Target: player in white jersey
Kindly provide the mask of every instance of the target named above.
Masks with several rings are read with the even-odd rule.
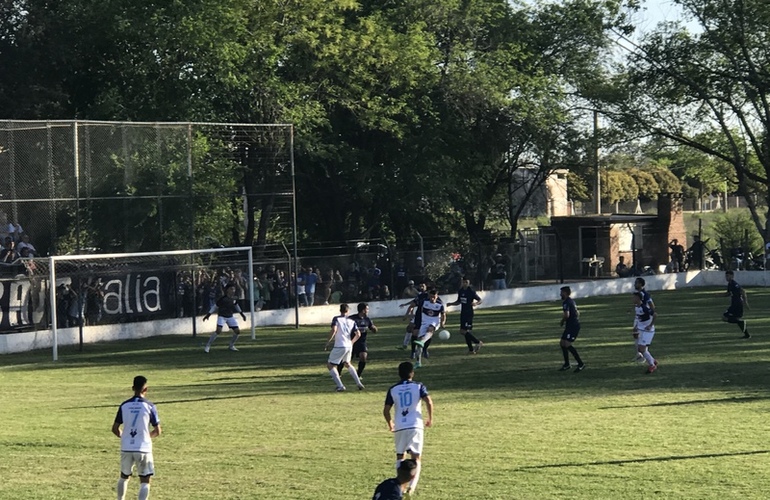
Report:
[[[402,362],[398,368],[401,381],[390,388],[387,393],[383,410],[384,417],[390,431],[394,433],[397,471],[406,452],[410,453],[411,457],[417,464],[415,475],[409,486],[407,493],[411,495],[414,491],[418,483],[421,469],[421,460],[423,445],[423,428],[432,426],[434,420],[433,413],[433,402],[426,388],[422,383],[413,381],[414,373],[414,366],[409,362]],[[422,411],[422,402],[425,402],[427,410],[427,417],[423,420]],[[391,408],[394,408],[395,421],[391,416]]]
[[[161,432],[160,422],[155,405],[150,402],[145,398],[147,390],[147,379],[142,376],[135,376],[133,383],[134,396],[120,405],[112,427],[112,432],[121,439],[121,467],[120,478],[117,485],[117,500],[124,500],[128,481],[135,467],[141,483],[138,495],[138,500],[148,500],[150,490],[150,480],[154,472],[154,467],[152,449],[152,438],[159,436]]]
[[[648,365],[645,373],[652,373],[657,369],[658,363],[652,356],[649,350],[650,346],[655,334],[655,321],[657,316],[654,309],[650,308],[642,292],[634,292],[633,299],[635,310],[635,317],[634,321],[633,334],[636,340],[637,348],[638,352],[643,356]]]
[[[634,284],[634,288],[636,292],[640,292],[642,295],[642,302],[647,305],[651,312],[655,313],[655,304],[649,292],[645,289],[646,283],[643,277],[636,277]],[[640,363],[645,362],[645,358],[638,350],[636,339],[639,337],[635,336],[634,338],[635,362]],[[634,311],[632,308],[632,314]]]
[[[353,344],[357,341],[361,334],[357,326],[355,321],[347,317],[349,310],[348,304],[340,304],[340,315],[334,317],[331,323],[331,331],[330,336],[325,346],[325,351],[333,341],[334,345],[329,355],[327,362],[327,367],[333,380],[337,387],[337,392],[342,392],[346,390],[336,369],[337,365],[341,363],[346,367],[360,390],[365,389],[356,371],[350,364],[352,354]]]
[[[422,304],[420,330],[414,343],[417,345],[415,369],[421,367],[421,361],[423,352],[431,338],[434,332],[443,328],[446,321],[446,313],[444,305],[438,297],[438,291],[432,288],[428,293],[428,300]]]

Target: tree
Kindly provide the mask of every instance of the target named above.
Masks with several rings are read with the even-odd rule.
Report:
[[[757,192],[767,201],[770,182],[770,92],[770,53],[766,49],[770,33],[770,4],[762,0],[739,0],[732,2],[717,0],[673,0],[703,30],[692,34],[678,24],[665,24],[636,45],[626,41],[630,48],[624,73],[616,80],[615,90],[603,94],[603,98],[617,118],[636,130],[643,131],[662,137],[674,144],[690,147],[718,161],[730,165],[737,192],[746,199],[755,225],[768,241],[770,234],[763,226],[764,220],[752,195]]]

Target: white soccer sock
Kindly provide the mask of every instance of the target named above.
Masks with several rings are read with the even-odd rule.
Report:
[[[357,386],[358,386],[362,385],[359,377],[355,368],[351,365],[349,365],[348,368],[349,373],[350,373],[354,380]]]
[[[117,488],[117,499],[120,500],[124,500],[125,498],[126,491],[127,487],[128,479],[123,479],[122,477],[118,479]]]
[[[217,335],[216,331],[212,333],[206,345],[209,347],[213,344],[218,334]]]
[[[230,343],[230,347],[234,347],[237,340],[239,336],[239,333],[234,333],[231,339]]]
[[[337,387],[338,388],[342,388],[343,386],[341,379],[338,372],[337,371],[336,367],[331,369],[330,368],[329,372],[331,376]]]
[[[148,500],[149,498],[150,488],[150,484],[148,483],[141,483],[138,495],[138,500]]]
[[[420,477],[421,467],[421,461],[417,460],[416,463],[415,475],[409,484],[408,490],[411,492],[414,492],[418,483]]]
[[[648,349],[644,351],[643,355],[645,359],[650,366],[654,365],[655,360],[649,351],[649,349]]]
[[[417,363],[421,363],[422,354],[423,352],[423,347],[419,345],[417,345],[416,348],[416,361]]]
[[[411,332],[406,332],[403,340],[403,344],[404,346],[408,346],[411,340],[412,336]]]

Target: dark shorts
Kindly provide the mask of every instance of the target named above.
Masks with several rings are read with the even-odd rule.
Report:
[[[461,315],[460,320],[460,329],[463,330],[468,331],[472,330],[473,324],[473,315]]]
[[[368,352],[368,347],[366,343],[367,342],[357,342],[353,344],[352,355],[353,357],[357,357],[360,353],[364,352]]]
[[[565,329],[561,337],[562,340],[566,340],[570,342],[574,342],[578,336],[580,330],[580,326],[575,327],[569,327]]]
[[[724,312],[723,316],[726,321],[730,323],[736,323],[743,318],[743,307],[730,307]]]

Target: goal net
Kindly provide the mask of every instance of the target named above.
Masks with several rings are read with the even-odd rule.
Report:
[[[216,301],[224,292],[224,286],[232,282],[236,287],[236,297],[242,310],[250,315],[251,335],[255,339],[253,255],[251,247],[234,247],[197,250],[93,255],[65,255],[35,260],[35,267],[30,274],[30,279],[46,284],[37,288],[42,296],[48,294],[50,328],[53,335],[53,359],[58,360],[59,336],[62,330],[76,328],[81,332],[80,343],[84,327],[111,325],[116,329],[125,324],[184,318],[190,318],[192,334],[196,336],[196,318],[211,311]]]

